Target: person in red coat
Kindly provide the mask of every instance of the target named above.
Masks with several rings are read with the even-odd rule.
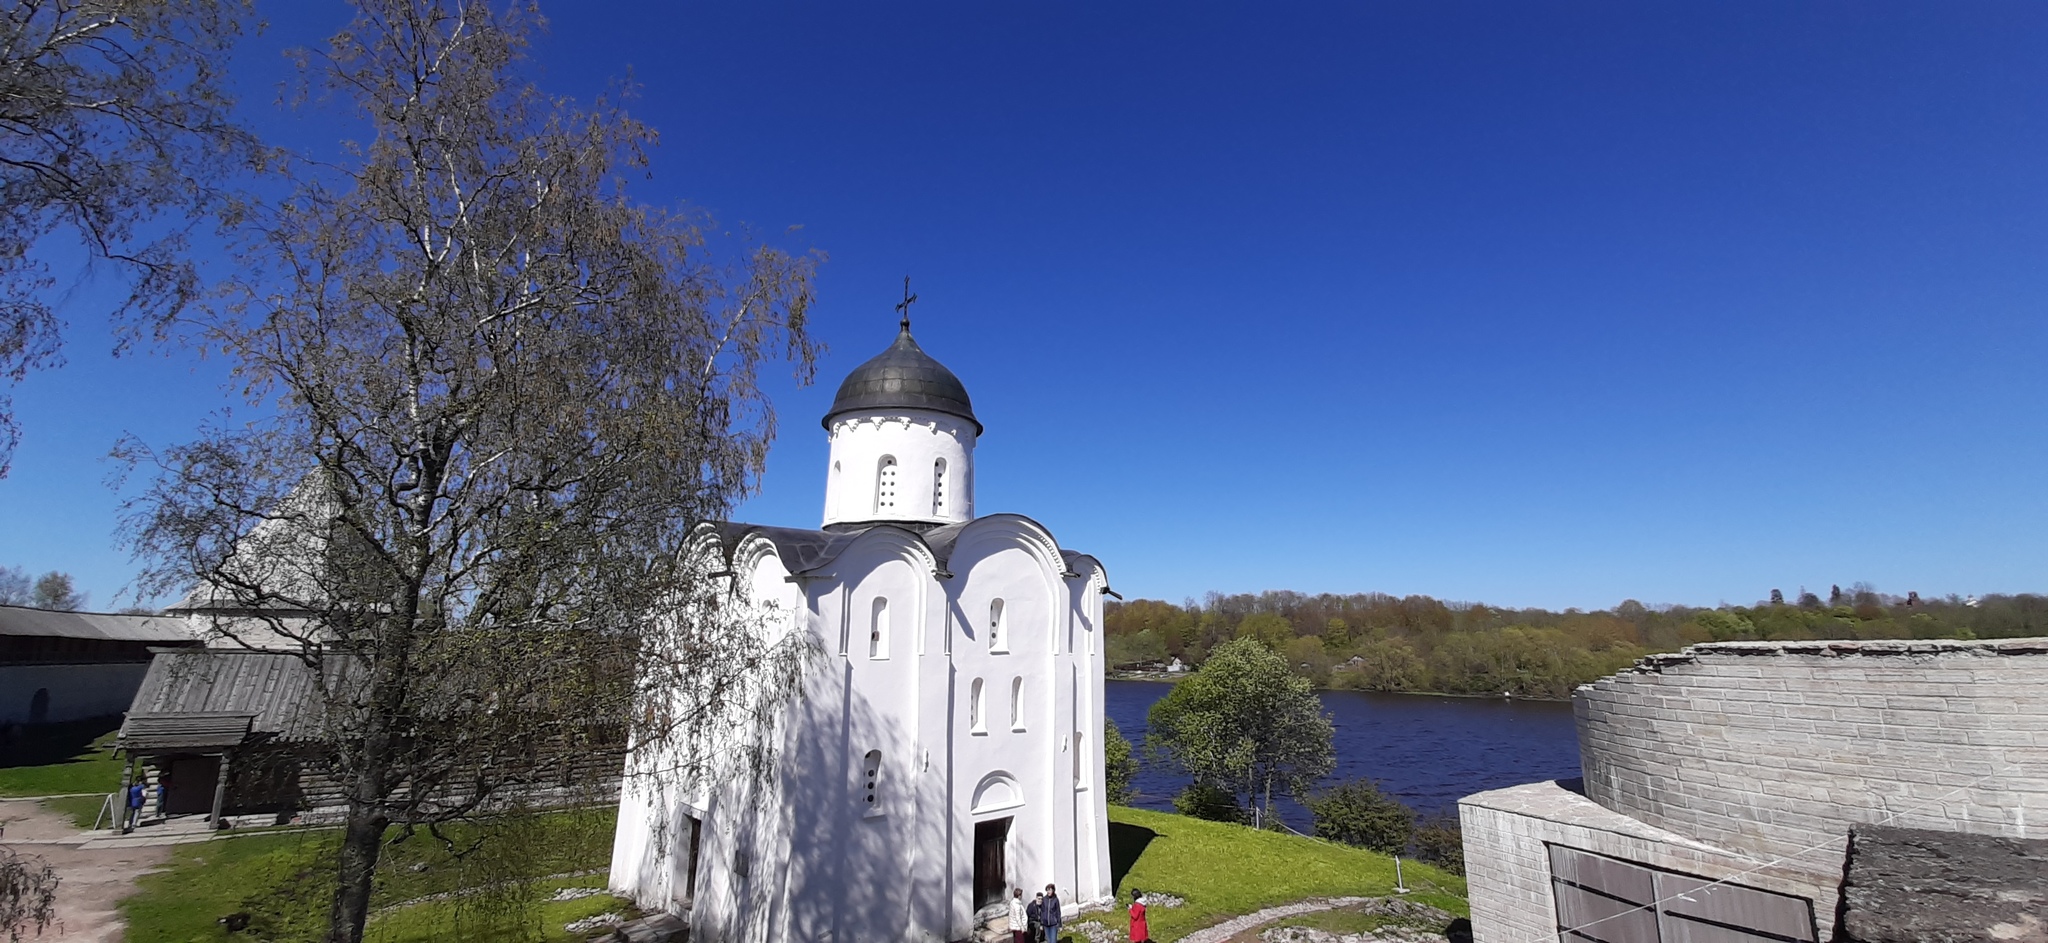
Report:
[[[1150,939],[1145,907],[1141,892],[1134,888],[1132,892],[1132,902],[1129,909],[1129,940],[1133,943],[1149,943]]]

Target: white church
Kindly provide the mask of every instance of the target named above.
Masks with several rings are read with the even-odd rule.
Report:
[[[1092,557],[1062,549],[1047,528],[1020,514],[975,515],[973,454],[981,429],[960,379],[920,349],[910,333],[907,306],[895,343],[846,377],[824,422],[831,443],[822,525],[818,530],[737,524],[703,530],[698,550],[717,554],[739,590],[785,614],[818,654],[804,671],[799,693],[774,711],[771,776],[708,775],[691,782],[654,756],[628,762],[610,871],[612,890],[685,919],[695,941],[959,941],[1004,911],[1012,889],[1056,885],[1068,915],[1112,895],[1103,763],[1102,565]]]

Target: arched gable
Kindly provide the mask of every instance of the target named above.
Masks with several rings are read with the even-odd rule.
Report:
[[[1036,521],[1022,515],[1001,513],[978,518],[959,526],[947,548],[947,559],[974,545],[990,539],[1010,539],[1030,550],[1052,578],[1064,577],[1070,573],[1063,553],[1050,531]]]
[[[1021,808],[1025,805],[1023,790],[1015,777],[1007,771],[997,770],[984,775],[974,789],[970,803],[970,813],[978,815]]]
[[[949,569],[964,577],[988,560],[1009,553],[1020,553],[1029,564],[1000,571],[994,586],[985,575],[955,589],[955,620],[961,632],[978,648],[988,647],[986,608],[991,598],[1005,597],[1005,651],[1035,650],[1041,646],[1057,653],[1068,595],[1063,584],[1064,561],[1049,532],[1034,522],[1017,515],[996,515],[964,524],[945,545]],[[1010,581],[1021,579],[1022,587]]]
[[[855,534],[841,547],[837,547],[831,559],[808,571],[806,575],[828,575],[844,579],[851,574],[839,573],[841,561],[870,554],[899,555],[932,576],[937,577],[943,572],[943,567],[931,548],[915,533],[906,529],[886,525],[867,528]]]

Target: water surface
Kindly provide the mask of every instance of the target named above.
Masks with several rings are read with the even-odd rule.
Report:
[[[1333,722],[1337,764],[1329,782],[1368,777],[1421,812],[1454,811],[1456,799],[1471,793],[1530,782],[1579,776],[1579,756],[1570,704],[1561,702],[1329,691],[1318,693]],[[1147,712],[1172,687],[1168,682],[1106,681],[1106,713],[1141,752]],[[1172,797],[1188,782],[1185,776],[1143,757],[1133,805],[1170,811]],[[1296,829],[1308,831],[1312,821],[1305,809],[1275,797],[1282,818]]]

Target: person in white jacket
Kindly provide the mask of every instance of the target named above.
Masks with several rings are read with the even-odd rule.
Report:
[[[1026,905],[1021,896],[1022,892],[1020,888],[1013,890],[1013,896],[1009,904],[1009,925],[1012,935],[1013,943],[1028,943],[1028,921]]]

